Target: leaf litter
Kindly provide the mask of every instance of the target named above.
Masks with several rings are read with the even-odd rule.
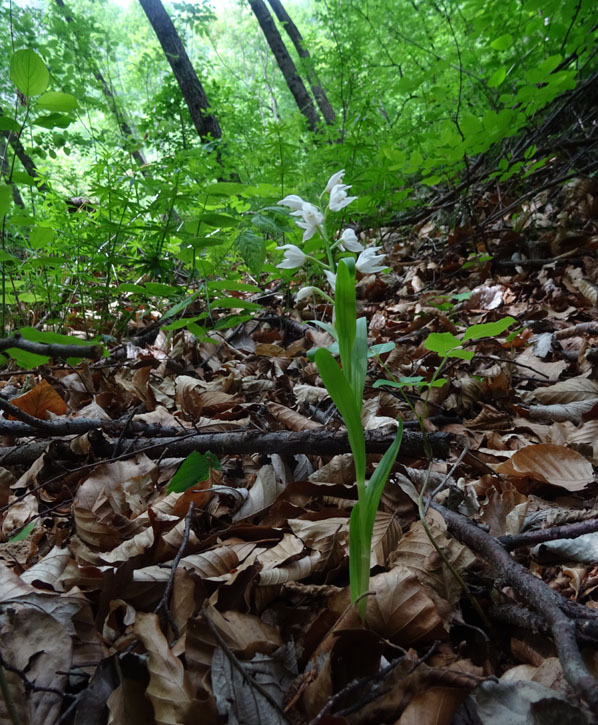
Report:
[[[3,377],[3,394],[21,414],[5,413],[1,461],[0,634],[3,687],[2,722],[170,723],[374,723],[529,722],[551,709],[575,722],[592,722],[598,641],[598,510],[596,506],[598,322],[595,301],[595,182],[580,178],[549,198],[545,191],[519,206],[527,221],[520,228],[508,214],[487,227],[483,250],[493,257],[469,264],[473,229],[447,226],[438,213],[416,226],[368,231],[387,251],[394,271],[378,280],[364,275],[358,282],[359,312],[368,318],[371,345],[396,344],[370,361],[363,427],[391,440],[394,420],[402,416],[415,437],[410,450],[401,452],[375,520],[365,625],[350,602],[348,583],[348,521],[355,497],[353,464],[339,418],[305,350],[331,341],[303,320],[331,320],[328,306],[307,304],[288,314],[274,292],[274,308],[226,336],[214,333],[212,343],[198,342],[183,328],[168,337],[162,330],[145,348],[125,343],[124,354],[70,368],[55,365]],[[456,358],[442,371],[446,384],[431,388],[426,409],[419,387],[373,388],[378,379],[431,380],[439,358],[422,344],[430,331],[462,337],[468,327],[510,317],[517,321],[515,333],[468,341],[474,360]],[[562,255],[558,227],[550,239],[546,230],[565,207],[578,238],[577,261]],[[546,241],[546,258],[532,265],[514,249],[537,227]],[[430,436],[445,435],[448,453],[427,459],[414,412]],[[184,463],[190,450],[202,455],[212,452],[197,468]],[[369,443],[369,474],[384,450]],[[280,449],[271,444],[281,434],[293,435]],[[580,661],[585,669],[579,676],[570,664]],[[480,197],[478,214],[485,214],[486,197]]]

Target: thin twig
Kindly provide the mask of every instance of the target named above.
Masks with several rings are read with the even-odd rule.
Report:
[[[172,617],[169,606],[169,601],[174,583],[174,578],[176,570],[184,554],[189,539],[191,524],[194,508],[194,502],[191,500],[185,519],[185,524],[183,537],[176,555],[171,566],[171,570],[163,596],[154,611],[157,615],[162,609],[172,630],[175,641],[180,637],[178,626]]]

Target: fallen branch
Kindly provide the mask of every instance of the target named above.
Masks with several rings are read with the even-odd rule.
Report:
[[[560,539],[573,539],[585,534],[598,532],[598,518],[593,518],[585,520],[536,530],[513,535],[504,535],[497,538],[497,540],[506,550],[510,551],[516,548],[524,546],[533,546],[537,544]]]
[[[276,432],[248,431],[244,430],[224,433],[188,434],[176,437],[158,438],[140,438],[130,439],[126,456],[142,451],[151,458],[158,458],[165,454],[171,457],[184,457],[193,451],[203,452],[210,451],[216,455],[233,455],[253,453],[277,453],[283,455],[305,454],[310,455],[333,455],[351,452],[347,431],[331,431],[324,429],[298,432],[280,431]],[[0,465],[30,464],[46,450],[49,441],[44,440],[0,449]],[[423,435],[414,431],[405,431],[399,457],[426,458]],[[394,439],[394,430],[365,431],[366,449],[368,453],[384,453]],[[448,433],[436,432],[427,435],[427,442],[435,458],[446,459],[449,454],[449,447],[454,436]],[[68,442],[62,441],[64,445],[68,448]]]
[[[576,639],[576,622],[561,610],[561,597],[546,584],[513,559],[501,544],[463,515],[454,512],[436,503],[430,505],[440,513],[446,521],[449,532],[459,540],[484,557],[490,566],[497,571],[499,578],[514,589],[525,602],[544,617],[550,629],[565,677],[577,693],[590,707],[593,712],[598,712],[598,681],[591,675],[581,655]]]
[[[97,360],[101,358],[103,354],[103,347],[99,345],[75,344],[43,343],[31,341],[26,339],[21,335],[17,333],[11,337],[0,339],[0,352],[5,351],[10,348],[17,348],[28,352],[53,358],[88,358],[93,360]]]

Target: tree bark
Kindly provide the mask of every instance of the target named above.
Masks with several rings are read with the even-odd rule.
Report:
[[[209,105],[206,93],[193,67],[175,27],[160,0],[139,0],[142,7],[161,45],[174,74],[198,134],[204,142],[221,138],[222,134],[218,121],[213,114],[208,113]]]
[[[12,147],[14,153],[21,163],[28,175],[36,179],[40,179],[35,162],[28,154],[20,140],[20,133],[16,134],[10,131],[2,130],[0,133],[5,139],[8,144]],[[41,192],[45,193],[50,190],[48,186],[44,181],[35,187]],[[3,115],[3,111],[0,107],[0,116]],[[16,204],[17,202],[15,197]]]
[[[310,130],[317,131],[319,119],[316,109],[308,92],[303,82],[267,8],[262,0],[249,0],[251,8],[257,19],[269,45],[284,76],[288,87],[292,94],[300,111],[306,119]]]
[[[321,113],[328,125],[333,125],[335,122],[335,113],[330,103],[318,77],[314,69],[310,54],[305,46],[301,34],[281,3],[280,0],[268,0],[269,3],[277,17],[282,24],[297,51],[298,55],[306,61],[305,66],[306,76]]]

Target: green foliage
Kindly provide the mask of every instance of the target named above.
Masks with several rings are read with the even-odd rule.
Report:
[[[208,479],[210,474],[211,469],[221,470],[220,464],[216,456],[209,451],[203,454],[193,450],[185,459],[179,467],[168,485],[167,493],[181,493],[203,481]]]

